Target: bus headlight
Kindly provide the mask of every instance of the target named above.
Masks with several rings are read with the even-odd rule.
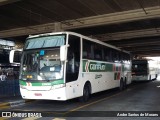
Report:
[[[32,79],[34,77],[31,75],[27,75],[28,80],[29,79]]]
[[[52,90],[61,88],[65,87],[65,84],[61,84],[57,85],[53,85],[51,89],[52,89]]]

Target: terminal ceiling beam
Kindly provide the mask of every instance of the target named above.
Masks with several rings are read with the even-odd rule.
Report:
[[[158,45],[147,45],[149,46],[145,45],[147,46],[142,46],[136,47],[132,46],[134,47],[126,47],[122,48],[124,49],[131,52],[132,54],[137,55],[137,54],[140,55],[147,56],[145,55],[150,56],[159,56],[160,54],[160,46]]]
[[[89,17],[82,18],[71,20],[64,21],[45,24],[40,25],[23,27],[19,28],[12,29],[0,31],[0,38],[10,37],[19,36],[25,35],[42,33],[47,32],[67,30],[72,30],[72,29],[89,27],[94,26],[105,25],[121,23],[129,22],[139,20],[155,18],[159,18],[160,16],[160,11],[159,6],[154,7],[146,8],[145,7],[145,12],[146,10],[147,14],[143,11],[143,9],[130,10],[130,11],[119,12],[108,14],[100,15]],[[131,35],[138,33],[136,32],[140,33],[136,36],[145,36],[149,34],[152,36],[152,32],[156,32],[155,31],[154,29],[146,30],[150,33],[146,34],[142,34],[142,32],[145,32],[145,30],[139,31],[128,31],[130,34]],[[116,37],[112,39],[120,39],[120,37],[124,37],[123,36],[119,36],[120,33],[116,34],[115,32],[114,36],[116,36]],[[128,36],[124,36],[126,38],[128,38]],[[57,26],[58,23],[58,27]],[[56,29],[58,28],[58,30]],[[154,33],[153,35],[155,35]],[[69,24],[66,24],[67,23]]]
[[[160,42],[159,37],[154,37],[156,38],[143,38],[139,39],[141,38],[127,40],[123,40],[111,41],[113,40],[109,41],[106,41],[106,43],[114,45],[122,48],[129,47],[137,47],[149,45],[160,45]]]
[[[150,29],[135,30],[129,31],[120,32],[112,33],[108,33],[104,34],[94,35],[95,38],[97,38],[102,41],[114,40],[118,40],[136,38],[144,37],[155,36],[159,36],[160,34],[160,28],[152,28]]]
[[[160,51],[156,50],[147,50],[149,51],[144,51],[146,52],[142,51],[132,52],[133,55],[135,55],[147,57],[149,57],[153,56],[151,57],[158,56],[160,55]]]
[[[102,25],[113,24],[126,22],[135,21],[137,20],[148,19],[160,17],[160,11],[159,6],[155,6],[157,7],[153,7],[145,8],[146,12],[147,10],[147,15],[143,10],[143,9],[130,10],[128,11],[112,13],[108,14],[93,16],[94,17],[89,17],[77,19],[77,20],[81,22],[78,22],[74,20],[69,20],[65,22],[68,22],[72,24],[69,26],[63,25],[63,28],[66,29],[70,29],[86,27]]]
[[[160,50],[159,45],[145,45],[147,46],[142,46],[136,47],[132,46],[134,47],[125,47],[125,50],[135,52],[139,52],[139,51],[143,52],[151,50],[152,52],[152,50],[156,51],[156,50],[160,52]]]
[[[13,3],[16,2],[17,2],[22,0],[0,0],[0,6]]]
[[[133,48],[144,46],[150,45],[154,46],[152,45],[158,45],[156,44],[160,45],[160,41],[154,42],[155,41],[151,42],[153,41],[147,42],[143,41],[139,41],[139,42],[131,44],[132,43],[122,44],[114,45],[119,47],[120,48],[124,48],[122,49],[128,48],[130,48],[135,47]],[[147,47],[150,48],[149,46]]]

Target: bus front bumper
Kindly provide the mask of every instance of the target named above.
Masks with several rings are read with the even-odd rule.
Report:
[[[65,87],[61,88],[52,90],[40,91],[41,90],[35,91],[37,90],[32,91],[34,90],[29,90],[20,88],[21,95],[23,99],[34,99],[49,100],[56,100],[63,101],[67,100],[66,96]]]

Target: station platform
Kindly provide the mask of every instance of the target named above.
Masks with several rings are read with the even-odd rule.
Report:
[[[34,100],[27,100],[21,99],[23,98],[19,95],[20,96],[0,96],[0,110],[3,109],[11,107],[13,107],[25,104],[26,102],[30,102]]]

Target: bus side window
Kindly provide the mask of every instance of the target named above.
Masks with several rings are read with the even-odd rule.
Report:
[[[112,49],[108,47],[107,46],[104,50],[104,60],[108,62],[113,62],[112,51]]]
[[[67,58],[68,62],[67,63],[66,70],[67,68],[66,73],[66,82],[69,82],[74,81],[78,79],[79,72],[80,60],[80,37],[75,36],[71,35],[69,35],[68,45],[69,43]]]
[[[102,46],[99,44],[94,44],[94,59],[97,60],[102,60]]]
[[[85,51],[83,51],[83,58],[86,59],[87,57],[87,52]]]
[[[94,52],[93,54],[94,50],[94,46],[93,42],[89,41],[85,39],[83,39],[83,59],[94,59]]]

